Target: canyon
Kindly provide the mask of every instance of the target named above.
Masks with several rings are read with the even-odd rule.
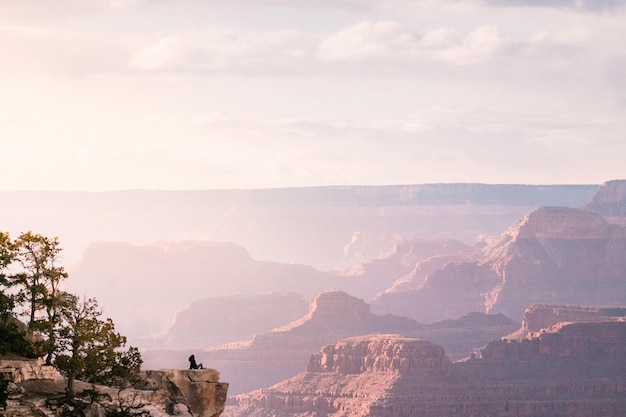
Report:
[[[500,312],[519,321],[526,306],[535,303],[594,303],[612,296],[611,304],[625,303],[619,282],[622,266],[612,253],[619,252],[623,239],[618,236],[619,216],[613,216],[610,222],[599,214],[578,209],[534,206],[545,203],[583,206],[601,198],[605,207],[620,204],[620,180],[599,186],[496,186],[469,184],[381,187],[352,187],[212,193],[181,193],[172,213],[190,209],[190,223],[207,221],[219,212],[226,216],[213,225],[248,224],[247,232],[262,237],[266,247],[272,246],[286,226],[293,235],[282,243],[303,255],[293,259],[307,259],[308,263],[282,262],[284,256],[259,261],[256,245],[243,246],[236,233],[222,241],[192,240],[138,244],[114,241],[91,244],[71,270],[68,291],[95,295],[132,344],[144,349],[185,347],[180,343],[192,342],[191,347],[204,349],[248,339],[291,321],[317,292],[335,288],[368,301],[374,313],[400,315],[425,323],[455,318],[473,312]],[[276,299],[273,308],[260,316],[258,308],[266,297],[276,292],[289,292],[303,297],[297,311],[290,312],[295,305],[288,298]],[[573,271],[579,276],[571,282],[562,282],[562,277],[570,273],[559,266],[571,253],[578,253]],[[333,262],[313,262],[317,249],[300,245],[322,246],[335,254]],[[231,305],[229,326],[221,326],[213,315],[226,305]],[[112,214],[139,198],[133,193],[113,195],[126,198]],[[195,220],[192,202],[207,210],[204,220]],[[554,224],[567,221],[573,228],[569,236],[563,235]],[[119,303],[119,292],[132,293],[138,303]],[[584,236],[589,226],[599,228],[592,237],[576,239],[577,232]],[[601,276],[596,280],[594,267],[584,263],[600,264],[599,273],[612,273],[615,277]],[[146,193],[147,200],[156,203],[167,194]],[[165,236],[170,220],[159,217]],[[544,227],[543,234],[531,237],[533,227]],[[602,218],[610,228],[594,221]],[[587,295],[575,299],[578,290]],[[211,237],[228,237],[218,233]]]
[[[271,387],[235,397],[224,413],[226,417],[260,416],[334,416],[476,417],[483,416],[531,417],[624,416],[626,410],[626,322],[613,322],[560,324],[546,330],[537,336],[519,341],[504,339],[491,341],[468,360],[451,362],[441,346],[428,341],[391,335],[372,335],[343,339],[313,354],[305,371]]]
[[[542,207],[521,218],[498,237],[473,250],[460,253],[454,257],[433,257],[417,265],[414,271],[401,279],[401,283],[378,295],[372,302],[372,311],[378,314],[399,314],[425,323],[461,315],[469,311],[498,312],[521,322],[525,308],[532,304],[561,304],[586,305],[601,304],[618,306],[626,304],[626,256],[626,229],[618,224],[611,223],[598,214],[581,210],[561,207]]]
[[[125,238],[91,244],[70,271],[69,291],[94,295],[131,344],[141,347],[149,388],[164,384],[169,371],[186,369],[190,353],[229,381],[230,402],[224,413],[229,416],[356,415],[387,416],[587,416],[591,412],[601,417],[626,415],[624,350],[626,298],[626,181],[610,181],[600,186],[542,187],[473,185],[361,187],[176,194],[183,203],[157,207],[169,193],[142,194],[153,212],[141,220],[123,216],[124,203],[133,206],[133,214],[139,216],[138,193],[114,193],[121,206],[109,205],[111,195],[72,195],[92,202],[75,224],[96,218],[104,224],[116,219],[124,233],[139,233],[143,222],[164,223],[163,232],[185,237],[179,226],[200,232],[190,240],[127,243]],[[112,218],[94,217],[87,209],[98,199],[103,208]],[[291,249],[272,259],[278,240]],[[187,413],[192,409],[187,403],[166,413]],[[60,207],[69,206],[66,196],[54,195]],[[121,302],[120,293],[133,298],[133,303]],[[37,196],[17,193],[18,200]],[[226,397],[225,389],[211,394]],[[205,240],[208,235],[225,240]]]
[[[252,339],[209,350],[189,349],[151,349],[143,351],[144,365],[146,369],[158,367],[182,367],[187,357],[193,353],[206,364],[219,370],[231,384],[231,394],[237,394],[268,386],[294,375],[303,370],[310,355],[325,345],[346,337],[377,333],[392,333],[410,337],[417,337],[443,344],[451,358],[458,359],[469,356],[474,349],[482,346],[492,339],[507,335],[519,329],[520,324],[502,315],[474,313],[459,318],[426,325],[404,317],[389,315],[382,316],[372,314],[367,303],[342,291],[325,291],[315,296],[310,303],[309,312],[293,322],[267,333],[257,334]]]

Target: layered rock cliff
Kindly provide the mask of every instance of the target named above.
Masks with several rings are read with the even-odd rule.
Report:
[[[2,413],[8,417],[32,417],[65,415],[82,416],[101,416],[118,413],[124,408],[132,413],[140,413],[154,417],[166,417],[170,415],[185,417],[219,417],[224,410],[229,383],[219,381],[219,372],[213,369],[145,371],[135,387],[122,390],[105,386],[93,385],[79,381],[75,382],[77,396],[72,404],[68,404],[64,401],[66,380],[54,367],[44,365],[40,359],[28,359],[12,356],[1,356],[0,361],[0,376],[9,382],[7,407]],[[95,402],[81,396],[83,390],[95,388],[101,395]]]
[[[5,379],[17,384],[30,380],[37,380],[64,381],[63,377],[55,367],[45,365],[44,359],[29,359],[16,356],[2,356],[0,359],[0,373]]]
[[[582,207],[583,209],[597,213],[602,215],[611,221],[622,225],[626,224],[626,180],[614,180],[605,182],[592,197],[590,201]]]
[[[219,381],[220,373],[214,369],[199,369],[197,370],[172,370],[144,371],[143,387],[155,391],[165,391],[169,393],[169,401],[165,403],[165,408],[168,414],[175,414],[177,409],[176,404],[185,404],[193,417],[219,417],[224,410],[229,383]]]
[[[619,305],[626,304],[626,228],[607,222],[601,215],[576,209],[543,207],[520,219],[496,240],[474,252],[468,252],[464,260],[449,263],[414,283],[411,290],[382,293],[372,302],[372,310],[379,314],[385,313],[402,314],[424,323],[456,316],[472,311],[499,312],[521,321],[525,308],[532,304]]]
[[[442,348],[429,342],[390,335],[374,335],[343,340],[312,355],[307,370],[270,388],[235,397],[224,414],[228,417],[259,416],[303,416],[456,417],[530,417],[623,416],[626,411],[626,322],[580,323],[557,326],[536,337],[519,342],[507,340],[492,341],[474,358],[460,362],[449,361]]]
[[[406,318],[392,315],[382,316],[371,314],[369,305],[362,300],[340,291],[327,291],[317,295],[311,302],[309,313],[294,322],[268,333],[256,335],[253,340],[232,347],[203,351],[148,351],[143,354],[145,366],[152,367],[157,363],[167,364],[184,361],[192,352],[207,365],[218,368],[231,384],[231,393],[237,394],[268,386],[301,372],[306,366],[310,355],[326,345],[347,337],[376,333],[395,333],[410,337],[418,337],[442,344],[453,358],[467,357],[474,348],[482,346],[490,340],[509,334],[519,328],[519,323],[500,315],[471,314],[457,319],[430,325],[425,325]]]
[[[508,337],[517,338],[526,338],[560,323],[581,322],[601,322],[626,321],[626,308],[622,307],[590,306],[558,305],[532,305],[526,309],[522,323],[522,327],[515,333]]]

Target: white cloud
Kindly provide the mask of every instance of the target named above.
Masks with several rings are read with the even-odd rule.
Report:
[[[377,59],[391,59],[411,64],[419,61],[428,60],[440,61],[457,65],[462,65],[480,62],[499,55],[506,50],[510,42],[501,36],[495,26],[480,26],[465,34],[461,34],[456,30],[444,27],[435,29],[419,34],[395,22],[386,21],[380,22],[365,21],[352,26],[341,29],[323,40],[319,46],[319,55],[322,60],[334,60],[339,61]]]
[[[432,48],[428,51],[430,56],[434,59],[458,65],[468,64],[485,61],[491,58],[497,58],[499,54],[506,51],[509,41],[500,36],[497,27],[493,26],[481,26],[468,33],[454,44],[449,44],[441,48],[437,49]]]
[[[318,49],[319,57],[324,60],[344,60],[370,58],[377,58],[410,51],[415,44],[415,34],[396,22],[386,21],[364,21],[352,26],[343,28],[328,37],[321,42]]]
[[[142,70],[167,69],[172,69],[177,67],[181,64],[182,54],[180,41],[175,36],[168,36],[159,39],[154,43],[147,46],[132,54],[129,60],[129,66]]]
[[[281,71],[281,67],[289,67],[291,61],[298,61],[310,54],[313,36],[293,30],[287,30],[260,32],[241,32],[213,30],[209,31],[180,31],[175,36],[169,35],[159,36],[154,39],[149,39],[136,49],[129,59],[130,67],[139,70],[170,70],[212,72],[221,71],[237,73],[263,74],[274,71]]]

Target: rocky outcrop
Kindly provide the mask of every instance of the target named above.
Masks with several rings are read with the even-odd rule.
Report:
[[[271,332],[257,335],[248,343],[242,343],[235,347],[196,352],[188,351],[147,351],[143,353],[145,366],[152,367],[155,362],[166,363],[179,361],[179,368],[192,352],[206,364],[220,369],[222,374],[231,384],[231,394],[237,394],[268,386],[297,374],[305,368],[311,354],[319,350],[322,346],[334,343],[338,340],[349,337],[375,333],[394,333],[409,337],[417,337],[442,344],[450,352],[449,356],[456,359],[468,356],[474,348],[482,346],[490,340],[509,334],[519,328],[519,323],[500,315],[488,315],[477,313],[445,322],[425,325],[406,318],[392,315],[382,316],[372,314],[368,304],[341,291],[327,291],[319,294],[311,301],[309,313],[298,320]]]
[[[622,416],[626,410],[626,322],[581,323],[558,326],[536,337],[519,342],[507,340],[493,341],[483,348],[478,356],[462,362],[450,362],[441,347],[425,341],[390,335],[374,335],[344,340],[324,348],[312,357],[306,371],[269,388],[236,397],[224,414],[228,417],[259,416],[316,416],[441,417],[564,417],[593,415],[604,416]]]
[[[560,305],[532,305],[526,309],[521,329],[517,332],[509,337],[516,338],[524,338],[549,328],[559,323],[580,322],[599,322],[626,321],[626,307],[586,306]]]
[[[86,416],[103,416],[109,412],[118,412],[123,408],[154,417],[166,417],[170,415],[185,417],[219,417],[224,410],[229,383],[219,381],[219,372],[213,369],[144,371],[134,388],[120,389],[78,381],[74,381],[77,396],[73,404],[68,404],[64,401],[66,380],[54,367],[45,365],[41,359],[27,359],[12,355],[0,357],[0,377],[9,381],[7,407],[3,414],[9,417],[29,417],[63,415]],[[81,391],[95,389],[101,394],[97,402],[81,399]]]
[[[481,359],[510,359],[515,360],[554,357],[564,358],[569,357],[591,358],[600,355],[617,356],[626,354],[626,322],[574,323],[561,322],[542,331],[534,337],[518,340],[504,339],[490,342],[484,347],[479,350]],[[607,363],[622,370],[626,369],[619,366],[626,364],[625,359]],[[578,368],[572,372],[581,372]]]
[[[597,192],[593,195],[590,201],[581,208],[587,211],[591,211],[602,215],[610,221],[622,224],[626,224],[626,180],[615,180],[608,181],[601,185]]]
[[[377,313],[404,314],[419,321],[428,322],[454,317],[471,311],[498,312],[521,322],[525,308],[533,304],[618,305],[626,304],[626,234],[626,228],[608,222],[600,215],[575,209],[543,207],[520,219],[496,240],[480,249],[479,253],[469,251],[465,260],[448,264],[417,282],[413,290],[380,294],[372,303],[372,310]]]
[[[65,380],[55,367],[45,365],[44,359],[29,359],[18,357],[4,356],[0,358],[0,375],[6,379],[14,383],[21,383],[30,380],[40,380],[61,381]]]
[[[153,390],[164,390],[170,393],[171,402],[167,406],[168,414],[174,414],[176,410],[176,404],[183,404],[187,406],[193,417],[218,417],[224,410],[229,383],[219,382],[219,372],[213,369],[201,369],[197,370],[172,370],[144,371],[144,387]]]
[[[429,342],[393,336],[379,335],[381,336],[362,336],[341,340],[334,344],[322,348],[320,352],[312,355],[306,370],[307,372],[318,373],[329,372],[339,374],[360,374],[369,372],[384,373],[410,374],[417,372],[423,375],[447,375],[450,363],[442,347]]]

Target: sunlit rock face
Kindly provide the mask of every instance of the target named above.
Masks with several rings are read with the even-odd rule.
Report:
[[[63,377],[55,367],[45,365],[43,358],[35,359],[29,359],[17,357],[13,358],[9,357],[2,357],[0,360],[0,376],[15,383],[19,383],[30,380],[37,380],[64,381]]]
[[[533,304],[626,305],[626,228],[610,223],[600,215],[576,209],[549,207],[543,207],[520,219],[496,240],[480,249],[479,257],[474,253],[469,254],[468,260],[448,264],[429,275],[421,282],[415,282],[414,290],[381,294],[372,304],[372,312],[403,314],[422,322],[428,322],[457,316],[471,311],[498,312],[521,321],[525,308]]]
[[[333,345],[326,346],[318,353],[312,355],[306,372],[322,373],[329,372],[339,374],[385,373],[410,374],[414,372],[435,376],[447,374],[450,363],[443,349],[439,346],[429,342],[393,336],[362,336],[342,340]]]
[[[626,322],[561,324],[545,331],[541,335],[520,341],[504,340],[493,341],[479,351],[477,356],[462,362],[450,362],[441,347],[425,341],[390,335],[373,335],[342,340],[312,355],[306,371],[269,388],[236,397],[223,414],[228,417],[259,416],[312,416],[449,417],[555,417],[584,416],[599,412],[603,416],[622,416],[626,406]]]
[[[164,390],[168,392],[169,404],[164,405],[169,414],[175,414],[174,406],[179,403],[187,406],[191,415],[198,417],[218,417],[224,411],[229,383],[219,382],[219,372],[214,369],[200,369],[198,370],[170,370],[148,371],[144,372],[146,388],[154,390]]]
[[[623,225],[626,224],[626,180],[615,180],[613,181],[608,181],[602,185],[587,204],[583,207],[585,210],[594,212],[605,216],[609,221],[618,223]]]
[[[599,322],[626,321],[626,307],[586,306],[562,305],[542,305],[531,305],[526,309],[521,329],[512,336],[519,338],[527,337],[560,323],[579,322]]]

